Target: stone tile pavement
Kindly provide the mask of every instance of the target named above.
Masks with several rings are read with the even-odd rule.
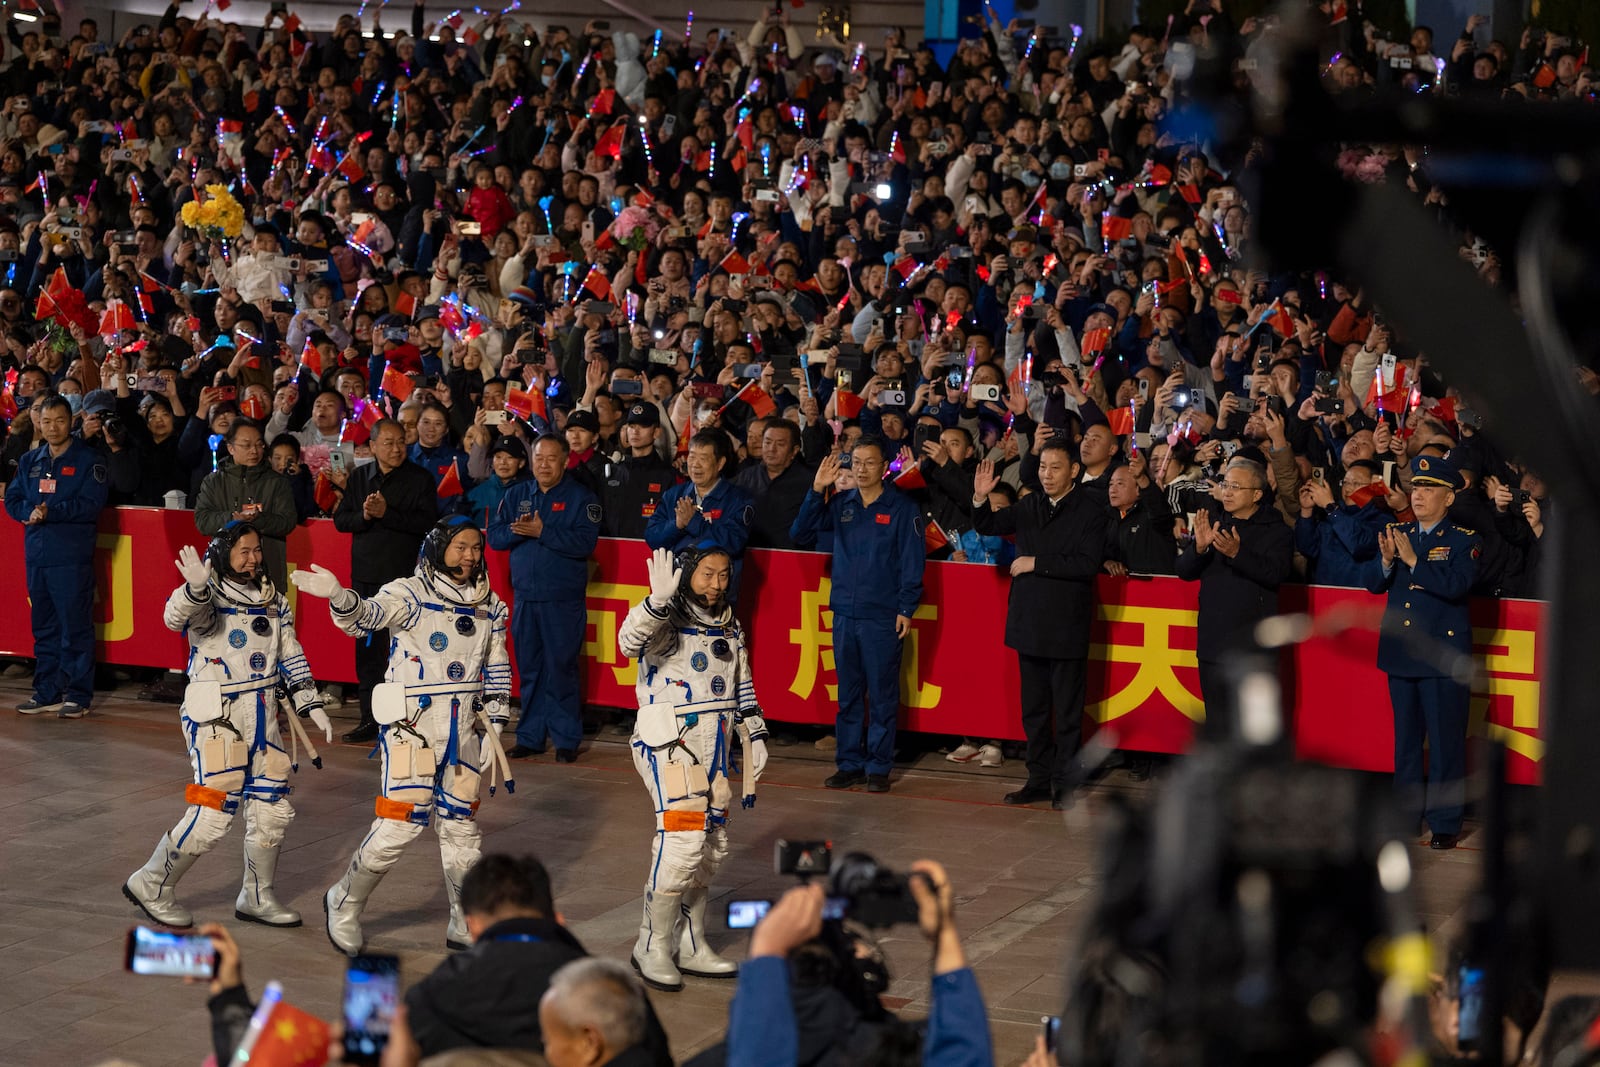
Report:
[[[137,916],[118,888],[180,814],[188,769],[172,705],[140,703],[132,686],[98,696],[93,714],[81,721],[18,717],[10,709],[27,695],[24,678],[0,684],[0,1067],[71,1067],[117,1057],[143,1065],[198,1065],[210,1049],[204,989],[173,980],[135,977],[122,970],[122,938]],[[922,856],[945,863],[958,896],[958,920],[986,999],[999,1064],[1017,1064],[1029,1050],[1041,1016],[1060,1010],[1063,967],[1093,896],[1097,796],[1148,788],[1114,772],[1073,814],[1005,808],[999,796],[1019,784],[1020,763],[994,770],[954,766],[931,754],[897,773],[891,794],[837,793],[820,788],[832,759],[807,744],[776,748],[755,811],[735,814],[732,855],[719,879],[711,912],[718,917],[726,900],[775,897],[791,883],[771,870],[777,838],[830,838],[838,851],[862,850],[900,871]],[[568,767],[544,758],[516,764],[517,793],[487,799],[480,813],[487,849],[533,851],[551,869],[561,913],[592,953],[626,960],[637,928],[652,821],[623,737],[608,728]],[[321,933],[320,895],[339,873],[371,816],[377,766],[362,747],[326,747],[320,773],[303,764],[292,801],[296,809],[278,874],[279,895],[306,916],[307,927],[283,932],[232,920],[241,867],[241,825],[183,881],[179,895],[200,919],[226,922],[241,944],[251,991],[277,977],[291,1002],[329,1018],[335,1017],[344,964]],[[446,906],[434,837],[424,833],[374,895],[365,917],[371,951],[399,953],[405,974],[418,978],[442,959]],[[690,979],[683,994],[652,994],[680,1059],[720,1040],[734,983]],[[1435,854],[1418,851],[1421,908],[1431,927],[1454,927],[1477,867],[1474,850]],[[928,952],[915,930],[896,927],[883,941],[895,978],[890,993],[909,1015],[926,1013]],[[745,935],[722,931],[713,920],[713,942],[732,957],[744,955]]]

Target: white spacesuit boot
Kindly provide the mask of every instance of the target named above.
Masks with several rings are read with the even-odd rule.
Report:
[[[122,893],[156,923],[179,928],[190,928],[194,922],[192,913],[176,901],[175,885],[198,859],[199,855],[180,851],[174,845],[170,834],[165,834],[158,843],[149,861],[129,878],[122,888]]]
[[[479,845],[481,837],[475,822],[452,819],[441,819],[436,823],[450,911],[445,946],[451,950],[462,951],[471,947],[472,939],[465,920],[460,901],[461,882],[466,873],[481,856]]]
[[[343,877],[324,896],[327,935],[331,943],[341,952],[350,956],[359,955],[364,944],[364,936],[360,924],[360,917],[365,904],[374,889],[398,859],[405,847],[423,829],[420,825],[379,818],[354,855]]]
[[[738,964],[715,953],[706,941],[705,913],[709,891],[705,886],[691,885],[681,896],[681,918],[678,948],[677,967],[682,974],[708,978],[732,978],[737,976]]]
[[[672,957],[677,941],[677,926],[680,916],[682,894],[648,890],[645,894],[643,920],[631,960],[646,985],[664,991],[678,991],[682,989],[682,976]]]
[[[236,918],[277,927],[297,927],[303,924],[300,914],[277,899],[273,891],[274,876],[284,833],[294,814],[287,800],[266,803],[248,798],[244,804],[246,827],[244,850],[245,864],[242,888],[236,900]]]

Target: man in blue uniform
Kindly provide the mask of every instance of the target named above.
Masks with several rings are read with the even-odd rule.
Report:
[[[1415,522],[1392,524],[1379,534],[1379,555],[1367,563],[1366,586],[1370,592],[1389,594],[1378,651],[1378,667],[1387,673],[1395,720],[1395,788],[1409,816],[1421,807],[1431,833],[1433,849],[1452,849],[1459,839],[1464,807],[1469,688],[1450,674],[1449,651],[1469,655],[1472,642],[1467,600],[1481,552],[1481,540],[1475,532],[1451,524],[1445,517],[1462,482],[1453,464],[1444,458],[1421,454],[1411,462],[1411,501]],[[1426,737],[1428,766],[1425,784],[1423,742]]]
[[[811,547],[824,529],[834,532],[830,601],[839,703],[835,773],[823,783],[829,788],[846,789],[865,781],[869,792],[888,792],[899,706],[902,644],[920,599],[926,553],[921,512],[908,496],[884,482],[886,459],[882,439],[863,435],[848,457],[859,487],[825,498],[841,470],[841,456],[831,455],[822,462],[790,531],[799,547]]]
[[[532,454],[533,479],[509,487],[488,532],[491,548],[509,551],[513,592],[512,631],[521,689],[521,711],[512,759],[544,753],[547,738],[555,745],[557,762],[574,763],[582,736],[579,657],[586,626],[586,593],[588,566],[600,533],[601,507],[593,493],[566,475],[568,443],[557,435],[544,435],[535,442]]]
[[[28,716],[56,710],[61,718],[79,718],[86,714],[92,699],[94,670],[94,633],[91,615],[94,587],[92,564],[98,515],[107,502],[107,471],[95,449],[71,436],[71,407],[65,399],[52,394],[33,403],[32,418],[44,443],[23,456],[4,496],[7,514],[25,525],[25,565],[36,661],[33,698],[18,705],[17,711]]]
[[[731,472],[732,447],[725,433],[714,429],[697,432],[692,438],[685,458],[689,481],[666,489],[646,528],[644,538],[651,549],[667,548],[677,554],[692,546],[715,547],[725,551],[735,564],[728,596],[730,603],[736,601],[741,572],[740,560],[749,539],[755,504],[749,494],[724,475]]]

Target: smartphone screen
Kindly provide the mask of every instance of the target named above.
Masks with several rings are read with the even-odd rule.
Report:
[[[1473,967],[1463,964],[1459,970],[1459,998],[1458,1045],[1464,1052],[1478,1049],[1482,1036],[1482,1019],[1484,972],[1481,968]]]
[[[390,1024],[399,1001],[399,959],[391,955],[363,955],[351,959],[347,967],[342,1004],[344,1028],[344,1061],[350,1064],[377,1064],[389,1038]]]
[[[188,935],[138,926],[130,930],[127,935],[125,965],[129,972],[146,976],[212,978],[215,972],[216,951],[209,937],[202,935]]]
[[[733,900],[728,902],[726,924],[728,929],[733,930],[753,929],[765,915],[771,906],[771,902],[764,900]]]

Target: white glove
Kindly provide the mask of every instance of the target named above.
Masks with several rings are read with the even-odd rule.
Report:
[[[314,563],[309,570],[297,569],[290,576],[291,583],[300,591],[317,597],[332,600],[343,592],[343,588],[336,576],[331,571]]]
[[[206,588],[212,575],[212,567],[209,560],[202,560],[195,548],[185,544],[179,551],[178,558],[174,563],[190,589],[198,593]]]
[[[309,711],[308,716],[315,725],[324,733],[326,743],[332,744],[333,738],[333,731],[330,719],[321,705],[315,705]]]
[[[759,781],[768,762],[768,752],[766,742],[762,740],[753,740],[748,743],[746,758],[746,774],[751,782]],[[746,783],[746,792],[750,791]]]
[[[649,597],[650,604],[658,609],[665,609],[679,589],[683,569],[676,564],[673,552],[666,548],[657,548],[647,562],[647,568],[651,590]]]

